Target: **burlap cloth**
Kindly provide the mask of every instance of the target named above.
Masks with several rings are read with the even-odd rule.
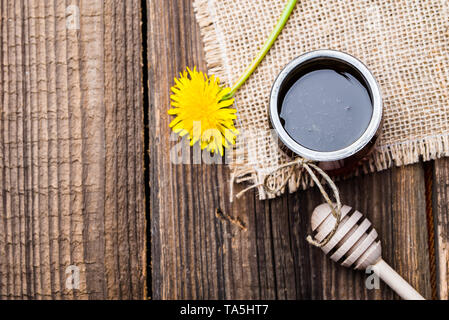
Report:
[[[334,49],[349,53],[363,61],[373,73],[381,86],[384,102],[384,131],[376,151],[363,167],[364,171],[382,170],[394,165],[404,165],[418,162],[421,156],[424,161],[449,155],[449,101],[448,96],[449,74],[449,0],[400,0],[378,1],[356,0],[300,0],[285,28],[270,52],[254,74],[235,96],[239,119],[236,127],[243,133],[236,143],[236,151],[230,165],[232,169],[231,184],[244,181],[258,188],[260,199],[277,196],[266,192],[260,185],[268,174],[281,165],[291,160],[280,151],[269,132],[268,105],[271,86],[277,75],[290,60],[306,52],[318,49]],[[204,42],[209,74],[214,74],[229,86],[235,82],[263,44],[275,25],[287,1],[282,0],[195,0],[194,5]],[[304,174],[302,178],[298,173],[289,180],[288,189],[292,192],[310,184]],[[281,172],[276,183],[280,183],[285,172]]]

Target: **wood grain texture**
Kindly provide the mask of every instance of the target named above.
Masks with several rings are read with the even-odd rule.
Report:
[[[434,172],[434,204],[433,209],[434,215],[435,231],[436,253],[437,286],[438,298],[446,300],[449,299],[449,159],[441,159],[435,161]]]
[[[145,222],[143,180],[142,111],[140,1],[117,2],[112,0],[94,1],[79,0],[17,1],[2,0],[0,6],[1,23],[0,128],[0,299],[46,299],[143,298],[145,281]],[[66,286],[66,268],[72,264],[80,268],[80,290],[69,290]],[[80,24],[67,24],[67,19],[75,19],[76,11],[66,9],[71,5],[79,9]]]
[[[170,161],[170,149],[179,142],[170,137],[168,109],[170,89],[174,77],[187,66],[206,70],[202,45],[190,0],[147,0],[148,14],[149,106],[151,217],[152,299],[396,299],[396,295],[382,284],[380,290],[366,290],[364,273],[346,269],[330,261],[319,249],[310,247],[305,240],[311,212],[322,200],[316,188],[267,201],[258,201],[254,192],[249,192],[233,203],[229,203],[229,171],[225,165],[190,164],[176,165]],[[384,258],[407,280],[425,296],[430,297],[429,262],[426,249],[427,243],[423,169],[421,164],[364,176],[339,183],[343,201],[363,212],[371,219],[379,233],[383,243]],[[244,227],[234,222],[241,219]]]
[[[259,201],[253,191],[233,203],[229,203],[228,168],[224,165],[173,165],[169,150],[179,142],[170,137],[168,109],[170,87],[176,74],[187,66],[205,67],[202,45],[190,0],[147,0],[149,98],[148,102],[150,174],[150,239],[145,239],[144,187],[143,168],[140,1],[90,1],[82,0],[16,1],[0,0],[1,69],[0,76],[0,299],[30,299],[145,298],[146,240],[150,241],[151,259],[151,297],[157,299],[396,299],[396,295],[382,284],[380,290],[366,290],[364,273],[342,268],[325,257],[319,249],[310,247],[305,240],[311,212],[322,200],[316,188],[268,201]],[[360,177],[338,183],[344,202],[366,214],[378,231],[383,243],[384,258],[425,297],[430,298],[429,262],[427,243],[423,170],[420,164]],[[447,298],[447,199],[448,164],[440,159],[435,167],[435,216],[438,238],[440,297]],[[80,290],[68,290],[65,285],[68,265],[77,265],[81,272]],[[80,10],[80,30],[73,30],[66,25],[68,5],[77,5]]]
[[[363,176],[338,183],[343,203],[350,205],[366,215],[378,232],[383,245],[383,258],[426,297],[430,297],[429,262],[427,252],[427,237],[424,195],[424,182],[421,164]],[[394,299],[399,298],[381,282],[380,290],[369,290],[365,288],[366,274],[341,267],[324,256],[320,249],[310,247],[304,240],[309,231],[310,214],[316,206],[322,202],[321,194],[314,188],[303,193],[288,195],[281,201],[285,203],[275,213],[283,215],[280,220],[285,226],[277,234],[290,234],[291,259],[282,261],[277,269],[281,276],[275,276],[276,279],[286,279],[277,284],[277,288],[283,288],[281,298],[322,299]],[[286,252],[281,250],[289,244],[287,239],[276,245],[280,238],[274,240],[274,253],[279,255]],[[283,274],[288,274],[288,270],[294,270],[294,276],[287,280]],[[289,221],[288,226],[284,221]]]

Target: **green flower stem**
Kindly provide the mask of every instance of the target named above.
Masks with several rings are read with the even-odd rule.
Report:
[[[289,0],[277,24],[274,29],[254,60],[247,68],[243,74],[231,89],[231,92],[222,99],[224,100],[229,99],[233,97],[236,92],[246,81],[252,74],[264,58],[273,45],[279,35],[283,29],[289,18],[298,0]]]

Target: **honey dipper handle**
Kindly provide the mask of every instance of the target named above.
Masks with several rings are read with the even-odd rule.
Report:
[[[381,258],[373,267],[373,271],[388,285],[402,298],[406,300],[425,300],[423,296],[422,296],[406,281],[392,268]]]

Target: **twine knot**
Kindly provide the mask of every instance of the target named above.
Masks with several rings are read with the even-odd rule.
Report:
[[[265,176],[263,183],[254,185],[242,191],[235,196],[238,198],[249,190],[256,187],[262,186],[267,193],[274,194],[280,193],[286,186],[295,173],[295,172],[299,172],[300,176],[305,170],[307,172],[319,189],[323,197],[330,207],[335,220],[335,224],[333,230],[321,241],[316,241],[310,234],[306,239],[310,244],[320,248],[326,245],[332,238],[335,234],[341,222],[341,204],[339,192],[337,187],[331,178],[320,168],[313,162],[313,161],[299,157],[291,161],[280,166]],[[322,183],[315,173],[316,172],[324,179],[331,189],[334,195],[335,203],[331,200]],[[286,175],[282,169],[288,168]]]

